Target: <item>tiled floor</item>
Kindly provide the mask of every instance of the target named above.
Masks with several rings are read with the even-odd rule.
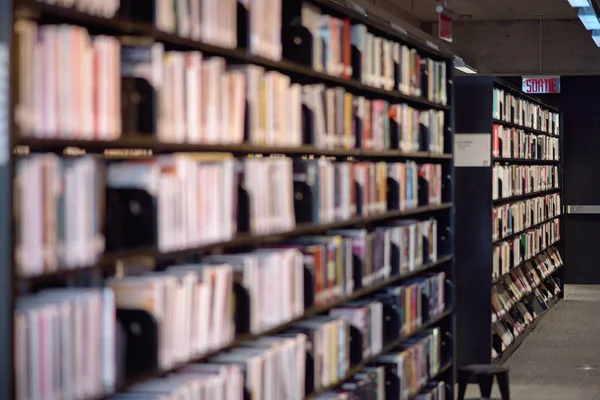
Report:
[[[537,327],[524,341],[505,365],[510,368],[510,384],[511,400],[600,400],[600,285],[570,285],[565,288],[565,298],[546,314]],[[476,385],[471,385],[467,395],[469,399],[478,398],[479,391]],[[492,397],[500,397],[496,387]]]

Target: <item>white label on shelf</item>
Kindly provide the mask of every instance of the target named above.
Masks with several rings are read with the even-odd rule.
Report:
[[[399,26],[393,23],[390,23],[391,28],[400,33],[406,36],[409,33],[406,30]]]
[[[5,43],[0,43],[0,165],[6,164],[9,160],[9,137],[10,133],[9,129],[10,125],[10,116],[8,112],[10,106],[9,85],[9,70],[10,66],[9,51],[8,45]]]
[[[439,51],[439,46],[429,41],[426,41],[426,45],[433,49],[437,51]]]
[[[353,4],[351,5],[353,9],[364,16],[366,16],[367,15],[364,9],[364,8],[361,7],[355,4]]]
[[[472,134],[454,134],[454,161],[455,167],[486,167],[491,166],[491,133]]]

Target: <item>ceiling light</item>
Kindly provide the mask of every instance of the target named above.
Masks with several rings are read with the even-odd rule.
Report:
[[[467,66],[455,66],[455,70],[456,69],[464,73],[471,74],[477,74],[477,70]]]
[[[575,8],[589,7],[590,5],[590,4],[589,0],[568,0],[570,5]]]
[[[597,17],[593,8],[591,7],[587,7],[583,8],[580,8],[578,15],[580,20],[587,30],[600,30],[600,22]]]
[[[477,70],[474,68],[466,64],[464,60],[460,57],[456,55],[454,55],[454,68],[464,73],[471,74],[477,74]]]

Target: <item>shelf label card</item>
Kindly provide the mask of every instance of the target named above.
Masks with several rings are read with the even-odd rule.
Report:
[[[349,5],[358,13],[364,16],[368,15],[367,14],[363,8],[356,4],[353,3]]]
[[[487,167],[491,166],[491,133],[473,133],[469,134],[454,134],[454,161],[455,167]]]
[[[439,46],[430,41],[427,40],[426,43],[427,46],[437,51],[439,51]]]
[[[405,36],[409,35],[408,34],[408,32],[403,28],[393,23],[390,23],[391,28]]]

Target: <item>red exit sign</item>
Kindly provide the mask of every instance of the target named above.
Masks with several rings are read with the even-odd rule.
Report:
[[[560,76],[522,76],[522,89],[524,93],[531,93],[535,94],[546,93],[560,93]]]

